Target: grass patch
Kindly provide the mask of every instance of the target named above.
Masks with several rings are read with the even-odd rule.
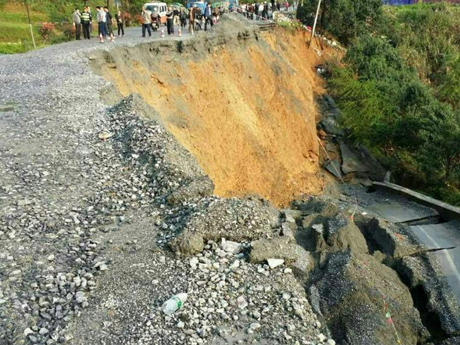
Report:
[[[6,23],[4,22],[13,23],[17,23],[28,24],[28,20],[26,12],[25,13],[25,9],[24,12],[14,12],[0,11],[0,23]],[[45,14],[37,12],[31,12],[31,19],[32,23],[39,22],[45,22],[48,20],[48,16]]]
[[[24,42],[19,42],[15,43],[11,42],[0,42],[0,54],[11,54],[24,53],[28,51],[33,49],[33,46],[31,42],[23,41]]]
[[[2,32],[2,35],[0,35],[0,42],[5,43],[10,42],[14,43],[23,40],[31,40],[30,33],[30,29],[28,24],[11,23],[5,22],[0,22],[0,32]],[[33,29],[36,40],[38,40],[40,36],[38,30],[39,26],[34,26]]]

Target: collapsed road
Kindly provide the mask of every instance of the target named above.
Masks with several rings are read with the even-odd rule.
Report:
[[[391,184],[378,184],[379,187],[386,187],[387,194],[380,191],[375,194],[374,202],[368,207],[386,219],[394,223],[403,223],[407,224],[416,236],[428,249],[433,251],[441,266],[449,284],[460,304],[460,226],[459,222],[460,216],[460,210],[453,207],[448,207],[450,213],[442,212],[447,205],[443,203],[411,191],[412,196],[415,194],[420,200],[427,200],[425,206],[418,204],[403,197],[391,194]],[[442,215],[435,209],[440,207]]]
[[[69,43],[18,56],[0,56],[0,175],[0,344],[256,344],[392,344],[396,343],[450,345],[458,343],[460,332],[460,311],[434,256],[415,240],[405,225],[388,222],[372,210],[371,203],[357,204],[355,200],[365,201],[370,194],[355,185],[341,191],[328,193],[317,141],[315,93],[324,91],[313,69],[321,59],[306,47],[304,33],[260,32],[258,27],[237,16],[227,16],[211,31],[183,41],[140,40],[83,48],[81,42]],[[179,311],[167,316],[162,309],[162,303],[179,293],[187,293],[187,300]],[[210,89],[200,82],[212,70],[215,81]],[[342,172],[366,169],[350,162]],[[153,70],[153,62],[161,61],[170,68]]]

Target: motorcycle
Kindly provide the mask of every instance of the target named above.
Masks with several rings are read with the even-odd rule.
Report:
[[[157,31],[158,30],[160,26],[159,22],[159,18],[157,17],[152,17],[151,20],[152,18],[151,26],[153,31]]]

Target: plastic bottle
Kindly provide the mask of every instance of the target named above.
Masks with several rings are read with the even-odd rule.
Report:
[[[180,293],[176,295],[175,295],[168,300],[163,304],[162,309],[165,314],[172,314],[178,310],[182,308],[187,299],[187,294],[185,293]]]

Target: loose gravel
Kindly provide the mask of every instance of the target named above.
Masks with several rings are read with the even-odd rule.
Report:
[[[186,344],[247,342],[303,344],[333,343],[321,331],[321,325],[312,312],[304,292],[288,268],[282,267],[272,270],[267,266],[247,263],[247,253],[229,254],[222,249],[219,242],[208,241],[202,251],[192,258],[173,255],[167,244],[182,230],[189,219],[205,218],[209,204],[222,202],[211,195],[212,184],[193,159],[158,122],[141,119],[142,111],[139,99],[132,97],[111,109],[101,100],[100,91],[112,87],[92,72],[85,56],[95,49],[111,49],[110,45],[100,46],[72,42],[21,55],[0,57],[0,240],[0,344]],[[182,291],[189,292],[189,299],[182,311],[166,318],[157,307],[173,294]],[[226,217],[231,223],[260,218],[265,214],[255,201],[243,201],[251,206],[241,216],[236,206]],[[130,44],[138,44],[142,39],[134,39]]]

